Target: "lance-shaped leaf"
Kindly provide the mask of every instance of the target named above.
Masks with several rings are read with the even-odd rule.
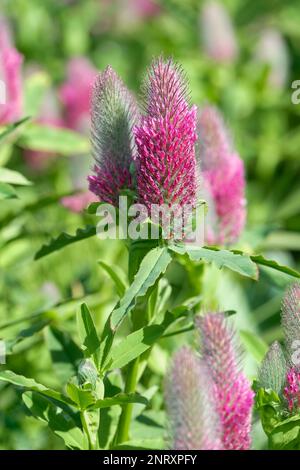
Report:
[[[2,183],[6,183],[14,185],[25,185],[23,186],[31,185],[32,183],[20,173],[16,171],[8,169],[9,168],[0,168],[0,182]]]
[[[100,342],[94,322],[91,314],[86,304],[82,304],[77,316],[77,322],[79,334],[83,349],[87,357],[93,357],[96,367],[98,367],[100,359],[99,352]]]
[[[123,297],[118,303],[111,314],[110,323],[112,329],[115,330],[126,315],[132,310],[136,303],[137,299],[143,297],[153,287],[160,277],[166,270],[172,259],[172,258],[166,247],[157,247],[150,251],[144,258],[137,273],[134,278],[133,282]]]
[[[282,325],[285,337],[286,345],[288,356],[288,360],[292,367],[299,367],[299,354],[297,354],[297,348],[299,351],[300,341],[300,283],[295,283],[289,287],[284,297],[282,304]]]
[[[53,401],[48,397],[43,396],[36,392],[26,392],[21,395],[26,406],[35,418],[47,424],[52,431],[64,440],[65,444],[72,449],[87,449],[88,445],[87,441],[81,429],[77,425],[72,416],[65,409],[61,408]]]
[[[75,234],[76,235],[72,235],[65,233],[60,234],[57,238],[53,238],[48,244],[43,245],[40,249],[35,255],[35,260],[39,259],[61,249],[69,245],[74,243],[96,235],[96,227],[92,225],[89,225],[84,228],[78,228]]]
[[[38,383],[33,379],[27,378],[23,376],[15,374],[14,372],[8,370],[4,370],[0,372],[0,380],[4,381],[29,390],[38,392],[43,395],[54,399],[58,401],[68,405],[73,405],[72,401],[68,399],[65,395],[63,395],[59,392],[48,388],[42,384]]]
[[[204,261],[216,264],[220,268],[225,267],[242,275],[250,278],[257,279],[258,271],[256,264],[251,260],[249,256],[240,252],[237,253],[232,251],[205,247],[201,248],[188,246],[189,245],[181,246],[171,245],[170,250],[180,254],[187,254],[192,261]]]
[[[261,364],[258,376],[259,385],[263,388],[268,389],[272,389],[279,395],[282,391],[285,383],[286,377],[286,362],[284,354],[281,345],[276,340],[270,347]]]

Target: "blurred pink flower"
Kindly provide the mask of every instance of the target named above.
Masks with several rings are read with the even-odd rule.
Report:
[[[93,84],[97,75],[97,71],[91,63],[86,59],[81,57],[70,59],[67,70],[67,80],[61,87],[59,92],[61,100],[65,109],[65,120],[67,127],[80,132],[87,133],[90,127],[90,106]]]
[[[123,83],[111,67],[107,67],[104,72],[99,74],[94,87],[92,110],[92,140],[93,156],[96,163],[94,170],[94,175],[88,177],[90,189],[101,201],[113,204],[117,204],[119,195],[122,189],[126,189],[131,188],[133,183],[130,168],[133,161],[134,147],[134,140],[132,130],[138,116],[138,112],[135,101],[132,96]]]
[[[167,204],[171,206],[177,204],[183,205],[188,204],[195,206],[196,202],[196,163],[195,154],[196,128],[196,106],[190,107],[188,103],[185,78],[182,69],[170,59],[166,61],[160,58],[153,62],[145,85],[146,103],[146,114],[142,118],[140,123],[135,128],[135,138],[138,151],[136,159],[138,192],[140,201],[150,209],[151,204]]]
[[[207,0],[203,6],[200,18],[200,28],[204,49],[207,55],[217,62],[231,62],[236,59],[238,52],[238,47],[231,19],[223,4],[213,0]]]
[[[151,0],[129,0],[128,3],[131,3],[137,14],[142,18],[146,18],[150,17],[155,16],[160,13],[161,9],[160,7],[155,1]]]
[[[71,129],[88,135],[90,131],[90,116],[91,100],[93,85],[97,76],[97,70],[88,59],[81,57],[70,59],[67,69],[67,80],[61,87],[59,91],[59,95],[64,108],[65,125]],[[80,212],[91,202],[95,201],[95,197],[90,191],[86,191],[62,200],[63,205],[70,210],[74,212]],[[74,186],[80,188],[84,189],[84,182],[86,182],[86,177],[83,177],[86,170],[87,162],[86,156],[79,156],[73,159],[76,163],[71,169],[72,177],[74,181]]]
[[[13,46],[9,29],[7,22],[3,17],[0,17],[0,80],[4,82],[5,99],[5,103],[0,102],[0,125],[7,124],[15,121],[20,118],[22,110],[22,88],[21,67],[23,59],[21,55]]]
[[[223,432],[222,439],[223,445],[226,450],[246,450],[250,448],[250,438],[253,398],[254,394],[251,389],[251,385],[240,369],[240,359],[235,342],[235,338],[233,330],[229,327],[223,314],[221,313],[210,313],[202,317],[197,317],[196,324],[200,333],[201,349],[202,359],[206,365],[211,378],[215,385],[216,401],[215,401],[218,412],[222,422]]]
[[[102,29],[107,30],[113,28],[119,31],[126,32],[130,31],[137,26],[141,25],[144,22],[160,14],[161,10],[161,6],[154,0],[116,0],[112,3],[111,0],[101,0],[101,17],[100,21]]]
[[[198,139],[199,157],[202,175],[202,187],[201,194],[208,204],[208,213],[206,221],[206,239],[208,244],[229,244],[236,241],[244,228],[246,217],[245,182],[244,169],[244,165],[238,154],[233,149],[222,118],[216,108],[209,106],[205,106],[199,114],[198,123]]]
[[[67,197],[62,198],[61,202],[63,206],[73,212],[78,213],[82,212],[85,208],[87,208],[89,204],[93,202],[97,202],[98,200],[94,194],[89,191],[85,192],[84,192],[70,196],[65,196]]]
[[[263,31],[257,46],[255,56],[258,61],[269,66],[268,84],[275,88],[283,88],[287,81],[289,73],[290,59],[287,45],[279,30],[268,28]]]
[[[215,408],[213,389],[213,385],[211,381],[210,376],[204,365],[191,349],[184,347],[175,354],[172,360],[171,368],[166,376],[165,387],[165,397],[167,408],[167,412],[169,419],[169,430],[171,437],[171,448],[175,450],[218,450],[222,448],[221,438],[222,430],[220,420]]]

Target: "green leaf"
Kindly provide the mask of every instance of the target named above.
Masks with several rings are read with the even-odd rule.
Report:
[[[17,143],[23,148],[33,150],[57,153],[63,155],[76,155],[89,153],[90,147],[89,140],[80,134],[68,129],[57,128],[34,123],[32,123],[25,128]]]
[[[300,198],[300,189],[295,189],[297,190],[290,194],[288,196],[279,207],[272,214],[272,219],[276,218],[276,220],[280,220],[288,218],[297,214],[300,212],[299,202]]]
[[[222,268],[224,266],[245,276],[257,279],[258,275],[257,265],[262,265],[287,274],[294,277],[300,278],[300,273],[292,268],[278,264],[276,261],[266,259],[262,254],[248,255],[239,250],[224,250],[213,247],[208,247],[200,248],[175,245],[170,246],[170,250],[180,254],[188,254],[191,260],[196,261],[202,260],[215,263],[218,267]]]
[[[76,384],[74,382],[70,381],[67,385],[66,387],[67,393],[71,400],[77,405],[80,410],[84,410],[86,409],[91,405],[95,403],[95,398],[93,394],[90,390],[86,390],[82,389]]]
[[[241,330],[240,332],[240,336],[243,344],[247,351],[252,354],[253,358],[259,363],[262,361],[268,349],[268,345],[256,334],[253,333],[249,331]]]
[[[127,287],[125,282],[122,280],[121,276],[117,271],[117,267],[113,268],[104,262],[102,261],[98,261],[98,263],[107,273],[113,281],[116,287],[119,297],[123,297],[125,293]]]
[[[181,254],[188,254],[188,255],[192,261],[204,261],[216,264],[218,268],[226,267],[242,275],[256,280],[258,276],[258,270],[256,264],[251,260],[249,256],[239,252],[235,252],[227,250],[219,249],[212,247],[196,248],[198,247],[173,245],[169,247],[171,251]]]
[[[80,310],[77,315],[77,324],[80,338],[86,357],[93,357],[93,359],[97,368],[99,367],[99,360],[100,362],[99,353],[100,341],[90,312],[86,304],[82,304]]]
[[[124,296],[118,303],[112,312],[110,318],[110,325],[113,331],[115,331],[126,315],[132,310],[136,303],[138,298],[146,295],[148,291],[152,288],[166,270],[172,259],[167,247],[158,247],[151,250],[143,259],[139,269],[132,283],[126,292]]]
[[[300,416],[299,414],[284,420],[275,426],[269,436],[269,448],[272,450],[300,450]]]
[[[0,371],[0,380],[22,387],[29,390],[38,392],[45,396],[52,398],[60,402],[70,405],[72,405],[72,401],[67,397],[56,391],[48,388],[43,385],[38,383],[33,379],[27,378],[23,376],[15,374],[14,372],[8,370]]]
[[[300,235],[298,232],[286,231],[277,231],[269,234],[266,239],[262,242],[263,250],[281,250],[300,251]]]
[[[2,183],[6,183],[14,185],[31,185],[32,183],[28,180],[20,173],[16,171],[5,168],[0,168],[0,182]]]
[[[17,194],[14,188],[10,185],[6,183],[1,183],[0,181],[0,200],[9,199],[14,199],[18,198]]]
[[[278,264],[277,262],[272,260],[266,259],[263,255],[259,254],[260,255],[251,255],[250,258],[256,263],[260,265],[265,266],[284,273],[289,275],[293,277],[300,278],[300,273],[292,268]]]
[[[49,324],[50,320],[48,319],[42,319],[35,322],[29,327],[20,331],[15,338],[7,340],[6,343],[6,350],[7,354],[10,354],[14,352],[14,348],[21,342],[35,335],[35,334],[40,332]]]
[[[109,369],[122,368],[136,358],[146,351],[158,341],[172,322],[177,318],[168,313],[164,322],[159,325],[153,325],[147,326],[136,331],[127,336],[122,341],[112,348],[109,356],[103,369]]]
[[[141,240],[141,239],[136,240],[132,240],[129,246],[129,253],[128,274],[128,278],[130,283],[132,283],[139,269],[144,257],[153,249],[159,247],[159,240],[150,238],[150,239]],[[149,225],[147,222],[146,224],[148,227],[148,234],[149,232]]]
[[[144,397],[150,402],[155,395],[159,392],[159,388],[158,385],[154,385],[144,391],[143,392],[143,397]],[[134,420],[141,415],[146,408],[146,404],[134,404],[132,414],[132,419],[134,419]]]
[[[258,374],[258,382],[260,386],[265,389],[269,389],[270,388],[276,392],[277,394],[281,394],[286,382],[286,376],[287,368],[286,359],[282,347],[278,341],[273,342],[262,361]]]
[[[0,130],[0,141],[10,136],[20,127],[28,121],[29,121],[30,117],[25,117],[18,121],[5,127],[4,130],[2,127]]]
[[[10,159],[12,155],[13,151],[13,147],[12,143],[8,141],[9,142],[1,142],[0,147],[0,166],[4,166]]]
[[[26,79],[25,84],[25,89],[24,93],[25,97],[25,102],[24,107],[27,115],[37,116],[39,113],[43,98],[45,94],[49,89],[51,85],[50,77],[44,72],[38,71]]]
[[[148,404],[148,400],[144,397],[140,395],[137,393],[121,393],[111,397],[105,398],[101,400],[97,400],[94,404],[89,407],[89,409],[97,409],[108,408],[112,406],[129,404],[132,403],[137,403],[146,405]]]
[[[98,207],[104,203],[100,202],[93,202],[91,203],[90,203],[86,209],[85,209],[87,213],[91,215],[95,215],[97,212]]]
[[[260,415],[262,426],[268,437],[272,431],[281,419],[281,402],[279,397],[277,393],[271,389],[267,389],[259,388],[259,384],[256,382],[254,382],[254,388],[256,392],[255,397],[255,406]]]
[[[26,392],[21,395],[26,406],[30,411],[32,415],[41,421],[47,423],[51,430],[61,438],[62,438],[66,445],[67,446],[73,449],[87,449],[88,447],[86,439],[83,433],[76,424],[71,415],[67,413],[65,409],[61,408],[50,399],[47,397],[42,396],[38,393],[34,392]]]
[[[96,235],[96,226],[89,225],[84,228],[77,229],[76,234],[72,235],[65,233],[60,234],[57,238],[53,239],[47,244],[42,246],[40,250],[36,253],[34,259],[37,260],[52,253],[61,249],[69,245]]]
[[[47,331],[47,341],[55,373],[62,383],[68,382],[71,376],[76,375],[79,363],[83,358],[83,353],[67,332],[64,332],[53,326],[50,326]]]

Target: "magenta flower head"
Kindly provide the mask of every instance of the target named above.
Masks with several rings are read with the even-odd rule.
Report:
[[[133,133],[133,127],[138,117],[138,111],[134,99],[111,67],[107,67],[105,71],[98,76],[94,88],[92,107],[92,129],[91,133],[93,154],[96,164],[94,168],[95,175],[88,177],[90,189],[101,201],[117,205],[119,195],[122,189],[127,188],[132,188],[133,184],[131,172],[131,165],[133,161],[133,155],[135,151]]]
[[[65,122],[66,126],[74,130],[86,133],[89,131],[90,125],[90,104],[93,84],[97,76],[97,72],[93,65],[85,58],[79,57],[70,60],[67,70],[67,80],[60,89],[60,97],[65,109]]]
[[[184,347],[175,354],[173,358],[170,370],[166,377],[165,390],[165,396],[169,421],[170,433],[172,437],[171,448],[175,450],[218,450],[222,448],[221,437],[221,423],[214,406],[213,393],[213,385],[205,366],[191,349]]]
[[[300,373],[293,368],[292,368],[287,372],[286,381],[286,385],[284,389],[283,394],[286,400],[287,400],[288,408],[290,412],[297,411],[300,409]]]
[[[295,283],[288,288],[284,297],[282,304],[282,316],[281,314],[282,325],[285,337],[285,342],[288,356],[288,360],[291,366],[292,367],[296,367],[296,369],[300,371],[300,356],[299,352],[300,346],[300,283]]]
[[[22,57],[12,44],[9,28],[6,20],[2,17],[0,17],[0,82],[1,87],[0,106],[0,125],[11,123],[20,117],[22,109],[22,84],[21,73]]]
[[[262,33],[257,46],[255,56],[256,60],[268,66],[269,67],[268,82],[273,88],[281,89],[285,86],[289,75],[290,59],[288,48],[286,43],[283,37],[279,31],[273,28],[267,28]]]
[[[210,0],[205,2],[200,17],[200,27],[204,49],[208,56],[217,62],[232,62],[235,60],[238,53],[238,47],[232,23],[228,13],[222,4],[216,1]]]
[[[244,228],[246,217],[245,184],[244,165],[238,154],[233,150],[232,145],[221,116],[217,109],[211,106],[205,106],[199,114],[198,123],[198,145],[199,149],[198,154],[200,161],[203,182],[202,183],[202,195],[208,204],[208,213],[206,221],[206,238],[208,244],[230,244],[236,241]]]
[[[208,369],[210,375],[215,385],[216,395],[215,399],[218,412],[221,419],[223,429],[222,440],[224,449],[229,450],[246,450],[250,448],[250,441],[251,421],[253,402],[253,394],[250,383],[242,372],[239,365],[240,361],[240,357],[235,342],[236,342],[233,330],[229,327],[222,313],[210,313],[202,317],[197,317],[196,324],[200,333],[202,358]]]
[[[170,207],[176,204],[194,206],[196,202],[196,167],[195,152],[196,130],[196,107],[190,107],[187,98],[187,86],[183,71],[170,59],[166,61],[160,58],[153,62],[144,86],[146,114],[142,118],[140,124],[135,127],[135,139],[137,147],[137,155],[136,160],[139,201],[150,209],[152,204],[166,204]]]

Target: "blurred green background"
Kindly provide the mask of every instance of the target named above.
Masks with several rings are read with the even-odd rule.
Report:
[[[99,71],[110,64],[136,94],[151,58],[160,54],[173,56],[183,67],[190,81],[191,100],[199,106],[209,102],[217,105],[223,112],[236,146],[246,165],[247,181],[248,223],[239,246],[248,251],[261,252],[285,264],[299,269],[300,231],[300,163],[300,105],[291,103],[292,82],[300,78],[300,10],[298,1],[260,0],[230,0],[221,2],[231,19],[237,48],[235,56],[225,61],[214,58],[207,50],[201,18],[205,2],[198,0],[158,0],[154,2],[133,0],[1,0],[1,12],[11,23],[15,45],[24,57],[24,88],[30,88],[30,70],[41,70],[57,97],[60,106],[58,89],[66,80],[68,62],[75,57],[85,57]],[[117,298],[113,285],[95,262],[98,258],[126,269],[127,253],[120,243],[90,239],[71,246],[38,262],[33,261],[33,256],[43,242],[63,231],[70,233],[93,219],[87,214],[73,214],[59,203],[60,196],[72,190],[77,163],[81,172],[82,158],[58,155],[44,171],[39,171],[27,165],[23,149],[15,145],[8,166],[20,171],[35,183],[31,188],[19,189],[20,200],[2,203],[0,217],[0,338],[15,338],[26,326],[26,321],[19,324],[17,320],[44,311],[51,312],[57,323],[70,332],[75,332],[74,314],[77,305],[84,298],[95,314],[100,327]],[[207,305],[238,311],[237,319],[247,351],[248,374],[252,377],[267,343],[281,338],[279,314],[282,294],[290,280],[288,276],[262,269],[258,283],[236,278],[208,267],[204,280],[204,294]],[[0,449],[63,448],[62,442],[28,416],[18,394],[13,388],[0,383]],[[7,358],[9,367],[21,374],[34,377],[44,383],[60,384],[51,365],[46,332],[25,339],[23,332],[13,346],[13,354]],[[276,42],[271,61],[261,59],[260,45],[263,35],[271,29],[280,37],[280,48]],[[157,346],[149,366],[160,380],[165,371],[166,353]],[[264,440],[258,428],[253,443],[258,447],[264,447]],[[92,163],[88,151],[84,156],[85,172]],[[180,269],[174,276],[174,284],[182,282]],[[181,338],[170,344],[171,349],[186,339]],[[159,397],[155,406],[159,409],[162,401]],[[197,284],[197,272],[191,280]],[[149,386],[147,374],[143,385]],[[252,334],[259,336],[256,343],[253,339]]]

